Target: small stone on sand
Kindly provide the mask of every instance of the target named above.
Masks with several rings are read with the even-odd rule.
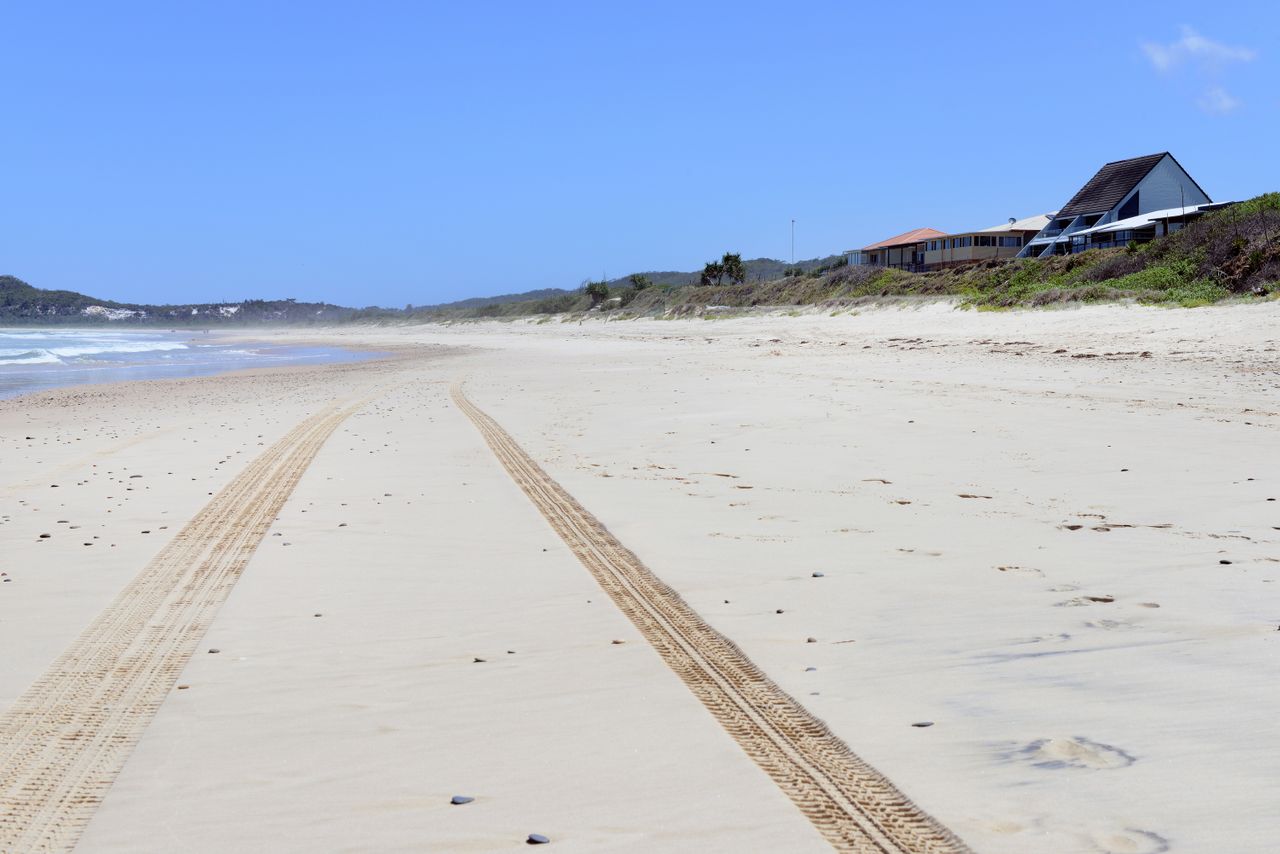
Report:
[[[818,571],[812,572],[811,577],[816,578],[821,578],[825,576],[824,572]]]
[[[469,796],[456,795],[451,798],[450,804],[455,805],[463,805],[468,804],[474,801],[474,798]]]
[[[546,844],[550,842],[549,838],[541,834],[534,833],[528,835],[527,844],[533,845],[534,844]]]
[[[920,722],[916,722],[911,724],[912,727],[919,728],[925,728],[930,727],[934,725],[932,721],[922,721]]]
[[[210,648],[208,651],[209,654],[216,654],[220,653],[221,650],[217,648]]]

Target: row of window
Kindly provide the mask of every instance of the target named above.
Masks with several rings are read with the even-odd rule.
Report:
[[[926,241],[928,251],[937,251],[949,249],[967,248],[972,246],[987,247],[1019,247],[1023,245],[1022,236],[1004,236],[978,235],[970,236],[938,239]]]

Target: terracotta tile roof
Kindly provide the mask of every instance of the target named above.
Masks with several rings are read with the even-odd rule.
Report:
[[[918,228],[902,234],[872,244],[863,248],[864,251],[917,243],[928,239],[944,237],[945,233],[931,228]]]

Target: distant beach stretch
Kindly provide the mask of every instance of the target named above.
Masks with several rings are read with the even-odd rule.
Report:
[[[327,346],[229,343],[213,342],[197,332],[122,331],[117,329],[25,328],[0,328],[0,398],[15,396],[35,390],[82,384],[209,375],[242,369],[371,359],[371,354]]]

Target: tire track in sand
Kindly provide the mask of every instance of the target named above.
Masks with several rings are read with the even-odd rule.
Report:
[[[62,852],[71,850],[278,513],[325,440],[366,400],[347,407],[332,406],[303,421],[259,456],[200,511],[117,596],[48,669],[0,718],[0,852]]]
[[[657,577],[533,461],[497,423],[469,401],[457,383],[451,389],[454,402],[473,422],[499,461],[606,592],[723,727],[773,780],[835,848],[859,854],[961,854],[970,850],[960,839],[914,804],[886,778],[854,754],[843,741],[773,682],[731,641],[710,627],[676,592]]]

